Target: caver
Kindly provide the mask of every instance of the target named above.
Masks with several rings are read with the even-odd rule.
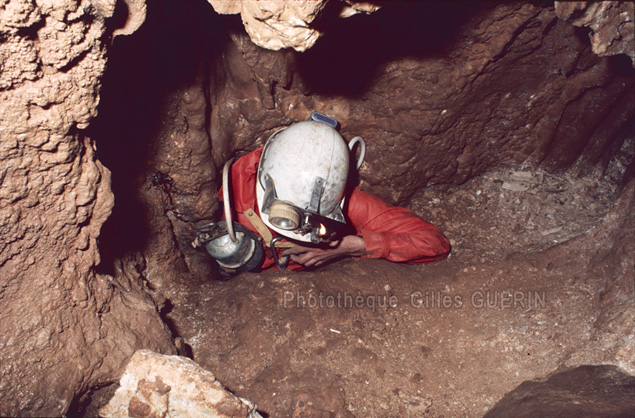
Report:
[[[263,146],[235,161],[227,161],[223,171],[223,185],[218,197],[224,202],[224,220],[199,227],[193,245],[204,249],[217,260],[225,276],[244,271],[257,271],[275,268],[297,270],[320,265],[333,259],[349,256],[363,258],[384,258],[392,261],[412,263],[424,263],[445,258],[450,250],[449,242],[437,228],[406,209],[392,206],[380,199],[348,183],[349,171],[360,168],[365,154],[365,143],[361,137],[354,138],[347,144],[337,130],[337,120],[315,112],[309,121],[299,122],[275,132]],[[361,155],[352,166],[351,152],[359,143]]]

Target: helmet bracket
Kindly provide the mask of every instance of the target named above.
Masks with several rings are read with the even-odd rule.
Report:
[[[309,206],[307,210],[317,213],[319,213],[319,209],[320,201],[324,188],[325,180],[321,177],[317,176],[315,180],[310,200]]]
[[[268,174],[264,174],[263,178],[265,185],[265,190],[264,199],[261,211],[264,213],[269,214],[271,206],[276,199],[277,201],[277,195],[274,183],[272,178]]]

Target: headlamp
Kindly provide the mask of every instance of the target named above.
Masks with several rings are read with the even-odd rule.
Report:
[[[311,234],[311,241],[317,243],[331,240],[335,237],[336,233],[345,223],[333,220],[308,210],[303,210],[294,205],[289,202],[282,201],[275,199],[272,203],[268,210],[269,222],[276,227],[284,230],[291,231],[304,235]]]
[[[284,230],[296,230],[300,225],[300,220],[301,214],[299,210],[289,202],[285,202],[277,200],[274,201],[269,209],[269,221],[275,226]]]
[[[266,213],[269,217],[269,222],[277,228],[303,235],[310,234],[310,240],[315,243],[332,241],[335,237],[337,232],[345,223],[343,215],[339,211],[339,206],[335,207],[339,212],[334,214],[335,219],[320,215],[316,210],[319,202],[323,180],[319,178],[315,180],[314,194],[316,198],[311,200],[316,203],[311,205],[315,207],[302,209],[296,206],[291,202],[279,200],[277,197],[273,181],[268,175],[264,175],[265,190],[264,203],[262,206],[262,212]]]

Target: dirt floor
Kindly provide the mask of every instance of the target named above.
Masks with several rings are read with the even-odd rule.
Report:
[[[291,273],[244,274],[227,282],[210,282],[167,295],[173,305],[167,317],[190,350],[194,360],[213,372],[228,389],[256,403],[263,415],[273,417],[434,417],[481,416],[521,382],[543,377],[560,368],[582,364],[614,364],[634,374],[632,359],[635,343],[632,330],[613,339],[599,338],[598,322],[609,283],[616,274],[615,268],[598,260],[621,227],[605,216],[614,205],[618,189],[609,177],[590,176],[576,180],[571,172],[556,176],[541,171],[516,169],[485,175],[450,191],[431,187],[415,197],[410,208],[441,228],[452,241],[453,253],[446,261],[416,267],[377,260],[344,260],[313,272]],[[633,198],[621,204],[623,213],[629,213]],[[610,232],[597,234],[598,227]]]

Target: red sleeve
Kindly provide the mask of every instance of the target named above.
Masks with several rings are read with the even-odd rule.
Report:
[[[378,197],[365,192],[356,187],[350,195],[347,212],[348,218],[360,237],[364,237],[367,253],[366,258],[383,258],[391,261],[418,264],[444,259],[449,253],[451,248],[447,239],[439,229],[430,223],[422,219],[407,209],[391,206]]]

